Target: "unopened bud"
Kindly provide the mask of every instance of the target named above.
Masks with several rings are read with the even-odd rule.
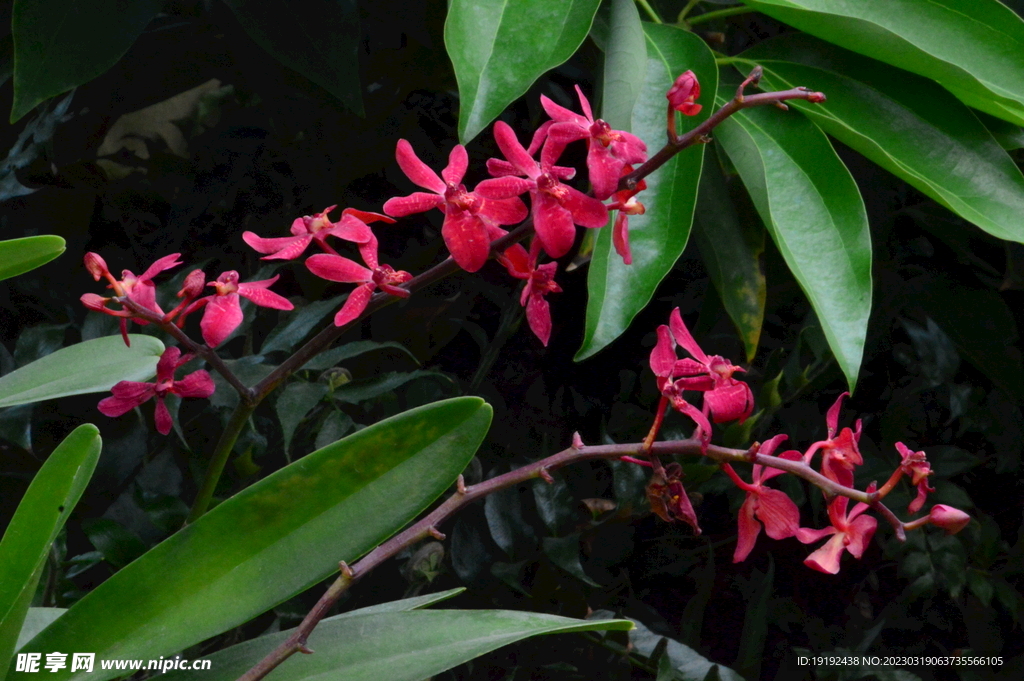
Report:
[[[92,252],[87,252],[84,257],[84,264],[86,268],[93,277],[96,282],[105,276],[110,277],[109,271],[107,265],[102,257],[96,253]]]
[[[202,293],[206,285],[205,274],[201,269],[195,269],[186,276],[182,289],[177,293],[177,297],[189,300],[196,298]]]
[[[80,300],[85,307],[91,310],[101,312],[110,312],[105,306],[108,299],[93,293],[86,293],[81,296]]]
[[[811,92],[807,97],[807,101],[814,103],[820,103],[825,102],[827,98],[824,93],[820,92]]]
[[[955,534],[962,530],[971,520],[970,516],[966,513],[958,509],[946,505],[938,504],[932,507],[929,516],[931,523],[943,529],[949,534]]]
[[[694,102],[700,97],[700,86],[696,76],[692,71],[688,70],[678,77],[666,95],[671,107],[687,116],[697,115],[703,106]]]

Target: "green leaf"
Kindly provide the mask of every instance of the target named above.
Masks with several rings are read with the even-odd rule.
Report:
[[[836,2],[832,0],[743,0],[747,5],[779,20],[838,45],[935,80],[968,105],[1017,124],[1024,124],[1024,21],[1006,6],[994,0],[878,0],[855,2]]]
[[[98,429],[90,424],[84,424],[72,431],[50,455],[37,473],[17,508],[0,543],[0,612],[0,681],[7,675],[8,667],[51,546],[84,491],[99,458],[101,447],[101,440]]]
[[[637,197],[647,206],[645,215],[630,216],[629,230],[632,264],[627,266],[613,249],[610,226],[600,230],[588,274],[588,299],[584,341],[575,358],[578,362],[595,354],[617,338],[652,298],[658,285],[671,269],[686,246],[692,222],[703,158],[703,145],[697,145],[681,152],[645,180],[649,188]],[[631,131],[650,145],[653,154],[665,138],[667,100],[665,95],[677,76],[688,69],[693,70],[707,93],[715,92],[717,71],[712,54],[704,42],[694,34],[671,26],[644,24],[647,46],[647,65],[643,87],[633,110]],[[680,134],[695,127],[706,119],[713,109],[710,95],[705,95],[704,108],[696,117],[681,117]]]
[[[333,397],[336,401],[357,404],[392,391],[411,381],[428,377],[449,383],[451,379],[443,373],[433,371],[418,370],[411,372],[391,372],[375,378],[348,383],[334,391]]]
[[[1024,212],[1024,176],[988,130],[968,108],[933,83],[878,62],[836,48],[808,36],[788,36],[759,45],[742,56],[764,66],[763,86],[778,90],[800,85],[825,92],[829,100],[819,105],[796,100],[791,102],[827,133],[861,153],[970,222],[998,238],[1024,242],[1024,229],[1019,218]]]
[[[561,537],[546,537],[541,541],[544,552],[553,563],[573,576],[591,586],[600,588],[601,586],[586,573],[582,566],[580,559],[580,533]]]
[[[355,0],[305,0],[298,4],[286,0],[226,0],[242,27],[254,41],[281,63],[325,89],[360,116],[364,114],[359,77],[358,51],[361,37],[358,6]]]
[[[107,518],[89,518],[82,522],[83,529],[90,541],[105,560],[116,568],[122,568],[144,554],[147,548],[140,538],[120,524]]]
[[[523,94],[542,74],[570,58],[588,34],[600,0],[517,0],[514,4],[503,0],[450,0],[445,27],[445,44],[455,70],[460,95],[459,139],[467,144],[511,103]]]
[[[0,378],[0,408],[73,395],[107,391],[120,380],[143,381],[154,376],[157,362],[164,349],[163,343],[154,337],[131,334],[132,347],[126,347],[120,336],[110,336],[83,342],[51,353]]]
[[[745,347],[747,362],[752,361],[757,350],[763,321],[767,288],[761,260],[764,249],[764,231],[762,227],[739,218],[719,164],[715,148],[711,147],[702,173],[695,217],[694,235],[714,286]]]
[[[46,607],[30,607],[25,615],[24,621],[15,646],[15,650],[19,649],[47,626],[60,616],[67,610],[66,608]]]
[[[740,637],[740,644],[735,667],[747,678],[760,678],[761,663],[764,658],[769,616],[769,602],[772,595],[775,569],[773,559],[769,555],[769,565],[767,573],[763,575],[756,571],[751,576],[748,582],[741,587],[747,604],[742,631]]]
[[[310,587],[336,571],[339,560],[353,561],[405,525],[446,489],[469,462],[487,430],[492,410],[481,399],[467,397],[435,403],[387,419],[303,458],[228,499],[105,581],[27,645],[25,651],[87,650],[102,658],[153,658],[174,653],[242,623]],[[120,675],[117,670],[95,671],[87,678],[98,681]],[[85,678],[84,674],[61,670],[53,678]]]
[[[0,241],[0,281],[22,274],[38,267],[58,257],[65,249],[65,240],[59,236],[43,235],[10,240]]]
[[[46,2],[31,0],[15,0],[13,8],[12,29],[14,40],[14,96],[10,122],[15,122],[41,102],[87,82],[107,71],[124,55],[163,5],[160,0],[138,0],[132,3],[115,0],[50,0]]]
[[[804,117],[764,106],[743,110],[725,120],[716,130],[716,138],[733,162],[769,232],[817,314],[826,337],[851,389],[855,386],[863,354],[871,303],[871,249],[869,228],[863,202],[854,181],[823,133]],[[725,85],[718,96],[722,102],[732,98],[733,89]]]
[[[324,421],[316,437],[315,446],[318,449],[326,446],[338,440],[354,426],[353,420],[346,413],[336,410],[330,413]]]
[[[319,678],[343,678],[347,681],[419,681],[505,645],[536,635],[604,630],[628,630],[632,625],[628,620],[603,620],[585,621],[538,613],[496,610],[421,610],[417,611],[340,616],[323,621],[311,634],[308,643],[315,655],[295,655],[274,672],[275,679],[290,681]],[[233,681],[260,660],[269,646],[258,639],[210,655],[211,669],[205,672],[188,671],[175,678],[201,681]],[[292,632],[272,635],[278,640]]]
[[[635,2],[631,0],[612,0],[611,5],[609,39],[604,48],[605,56],[603,74],[601,116],[613,129],[631,131],[633,112],[644,83],[648,57],[644,29]]]
[[[345,296],[341,295],[330,299],[312,302],[289,315],[286,323],[278,326],[271,332],[260,349],[260,353],[265,355],[274,351],[290,351],[325,317],[331,312],[338,308]]]
[[[328,386],[318,383],[300,382],[289,383],[278,397],[275,408],[282,428],[284,443],[284,451],[287,459],[291,440],[297,427],[306,416],[320,401],[328,393]]]
[[[333,367],[342,361],[371,351],[391,348],[403,352],[418,364],[416,358],[409,350],[399,343],[390,341],[386,342],[378,342],[366,340],[348,343],[326,351],[315,357],[302,366],[301,370],[323,370]]]

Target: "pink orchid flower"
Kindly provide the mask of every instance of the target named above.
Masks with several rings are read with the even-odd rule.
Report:
[[[177,253],[160,258],[141,274],[137,276],[129,270],[122,270],[122,279],[116,280],[110,272],[103,258],[96,253],[90,252],[84,256],[85,266],[96,282],[105,277],[109,283],[107,288],[112,289],[118,297],[126,297],[138,305],[159,315],[165,315],[156,300],[156,289],[153,278],[162,272],[182,264],[177,258],[181,255]],[[113,299],[91,294],[86,294],[81,297],[81,302],[89,309],[120,317],[120,328],[125,344],[130,347],[127,331],[127,322],[129,318],[140,325],[148,325],[148,321],[133,316],[129,310],[123,309],[119,312],[105,307]]]
[[[687,116],[693,116],[701,111],[702,105],[694,103],[700,96],[700,85],[693,71],[688,70],[678,77],[666,95],[671,107]]]
[[[546,137],[541,159],[543,164],[554,165],[567,145],[575,141],[586,139],[588,144],[587,167],[595,198],[605,200],[614,193],[625,165],[645,162],[647,158],[646,144],[639,138],[629,132],[613,130],[609,124],[600,118],[595,120],[589,102],[577,84],[576,89],[584,116],[580,115],[557,104],[544,95],[540,96],[541,104],[552,120],[542,125],[534,136],[529,153],[534,153],[542,140]]]
[[[658,341],[651,355],[651,366],[660,383],[675,385],[677,390],[695,390],[704,392],[704,413],[710,413],[715,424],[738,419],[742,423],[751,413],[754,405],[752,392],[747,384],[732,377],[734,372],[744,370],[720,356],[707,356],[697,344],[683,322],[678,307],[670,314],[670,326],[661,325],[658,329]],[[694,358],[677,359],[675,348],[678,343]]]
[[[647,188],[645,180],[640,180],[634,189],[614,192],[612,196],[613,202],[607,205],[608,210],[614,210],[618,211],[613,227],[612,238],[613,245],[617,253],[622,257],[624,264],[629,265],[633,262],[629,242],[628,222],[631,215],[641,215],[645,213],[645,205],[635,199],[636,195]],[[631,173],[634,167],[625,165],[622,170],[622,176]]]
[[[195,355],[189,354],[182,356],[179,348],[172,347],[165,350],[157,364],[157,374],[155,383],[120,381],[111,388],[112,396],[101,400],[97,408],[107,417],[119,417],[152,398],[156,397],[155,422],[158,432],[166,436],[172,428],[172,417],[163,399],[169,394],[174,394],[184,398],[208,398],[215,392],[215,384],[206,370],[199,370],[187,375],[179,380],[175,380],[174,375],[176,370],[191,360]]]
[[[267,280],[240,283],[238,271],[223,272],[215,281],[206,284],[216,290],[215,294],[197,300],[182,314],[185,316],[198,309],[205,306],[204,314],[200,324],[202,336],[209,347],[213,348],[221,344],[243,322],[243,313],[241,309],[239,296],[245,297],[260,306],[287,311],[295,307],[285,298],[267,289],[278,280],[279,275]]]
[[[546,348],[548,344],[552,328],[552,324],[549,304],[545,298],[548,293],[563,291],[554,280],[554,275],[557,269],[557,264],[552,262],[537,266],[537,252],[528,253],[519,243],[506,250],[498,259],[507,269],[510,275],[527,281],[521,295],[521,305],[526,306],[526,315],[529,327]]]
[[[863,554],[877,528],[877,520],[873,517],[861,514],[870,507],[865,503],[858,503],[848,515],[849,497],[837,496],[828,506],[828,513],[832,526],[819,530],[804,528],[798,529],[795,536],[801,542],[807,544],[831,535],[831,539],[805,559],[804,564],[816,570],[830,574],[837,574],[840,568],[840,560],[844,549],[859,560]],[[868,488],[869,493],[875,491],[873,485]]]
[[[401,217],[437,208],[445,214],[442,235],[453,258],[462,268],[470,272],[478,271],[488,259],[490,252],[490,242],[499,235],[494,229],[496,225],[512,225],[525,220],[528,214],[525,204],[518,198],[517,183],[502,192],[501,183],[492,183],[488,198],[466,190],[462,182],[468,166],[468,154],[462,145],[455,146],[450,153],[448,164],[440,176],[417,157],[410,143],[403,139],[397,143],[396,158],[402,170],[413,183],[433,193],[417,192],[407,196],[391,198],[384,205],[384,211],[390,215]]]
[[[546,163],[538,164],[521,144],[512,129],[502,121],[498,121],[494,128],[495,139],[508,162],[495,159],[488,160],[488,169],[497,178],[480,182],[475,191],[482,196],[505,196],[510,191],[520,194],[529,190],[531,197],[534,228],[544,250],[552,258],[561,257],[569,251],[575,239],[575,224],[590,228],[601,228],[608,222],[608,212],[602,202],[560,182],[566,177],[565,170]],[[512,174],[528,177],[513,181]]]
[[[306,260],[307,267],[314,275],[330,281],[361,284],[349,294],[346,301],[334,318],[335,326],[341,326],[354,320],[362,314],[374,292],[378,287],[389,294],[404,298],[410,296],[410,291],[399,286],[412,279],[412,275],[404,271],[396,271],[389,265],[380,265],[376,248],[360,252],[368,268],[340,255],[319,254],[312,256]]]
[[[758,464],[753,465],[752,483],[746,483],[740,478],[729,464],[725,463],[721,466],[738,487],[746,492],[746,497],[740,509],[738,519],[738,541],[732,562],[740,562],[746,559],[754,547],[763,523],[767,535],[773,539],[778,540],[794,536],[799,528],[799,510],[795,503],[782,491],[766,487],[764,483],[770,479],[782,474],[782,470]],[[783,433],[772,438],[760,446],[758,453],[770,457],[780,443],[788,437]],[[781,453],[778,458],[794,461],[802,459],[799,451],[791,450]]]
[[[367,225],[375,221],[396,222],[391,218],[382,214],[347,208],[342,211],[341,220],[335,224],[331,222],[327,214],[337,207],[331,206],[312,216],[303,216],[294,220],[290,229],[293,237],[263,238],[250,231],[244,232],[242,236],[245,243],[258,252],[268,254],[261,259],[266,260],[283,259],[288,260],[297,258],[304,253],[309,244],[315,241],[324,251],[337,254],[335,250],[327,244],[326,237],[333,236],[356,243],[361,246],[368,243],[373,237]]]
[[[917,497],[911,501],[908,507],[908,513],[917,513],[923,506],[929,493],[935,492],[935,489],[928,485],[928,478],[932,473],[924,451],[913,451],[901,442],[897,442],[895,445],[902,459],[901,463],[889,480],[880,491],[883,495],[889,491],[901,477],[905,474],[911,477],[911,483],[917,487]]]
[[[843,399],[850,394],[845,391],[827,412],[826,421],[828,439],[814,443],[804,455],[804,462],[808,464],[819,449],[823,452],[821,471],[823,475],[840,484],[848,487],[853,485],[855,467],[863,464],[863,458],[858,449],[862,426],[860,419],[856,423],[856,431],[846,427],[837,435],[839,413]]]

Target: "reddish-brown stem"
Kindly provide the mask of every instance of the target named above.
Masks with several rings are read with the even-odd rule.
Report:
[[[669,401],[665,395],[662,395],[659,401],[654,421],[649,432],[643,442],[643,449],[649,452],[654,442],[661,427]]]
[[[620,459],[625,456],[648,454],[652,457],[702,454],[701,442],[697,439],[656,442],[645,452],[643,443],[588,446],[584,448],[571,447],[549,457],[472,486],[465,486],[460,475],[455,493],[425,517],[377,547],[341,574],[287,639],[241,677],[238,681],[259,681],[293,654],[304,650],[309,636],[349,587],[373,569],[405,548],[434,535],[438,527],[463,507],[494,492],[540,478],[567,465],[584,461]],[[840,485],[826,478],[803,463],[758,454],[754,459],[755,463],[779,468],[798,476],[825,490],[829,495],[840,494],[858,501],[869,501],[870,494]],[[709,445],[703,454],[721,463],[749,462],[749,451]],[[879,500],[871,504],[882,513],[895,517]],[[897,535],[902,535],[902,523]]]

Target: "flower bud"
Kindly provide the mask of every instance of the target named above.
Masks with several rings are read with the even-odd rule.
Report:
[[[818,92],[811,92],[807,97],[807,101],[814,103],[822,103],[826,101],[826,97],[824,93]]]
[[[110,278],[111,276],[104,260],[101,256],[93,252],[87,252],[84,257],[84,264],[86,268],[93,277],[95,281],[99,281],[104,276]]]
[[[694,73],[689,70],[678,77],[666,95],[672,108],[688,116],[696,115],[702,109],[702,105],[694,103],[700,97],[700,85]]]
[[[104,307],[109,298],[105,298],[93,293],[86,293],[81,296],[80,300],[84,306],[90,310],[108,313],[111,311]]]
[[[195,269],[186,276],[182,289],[177,293],[177,297],[189,300],[196,298],[202,293],[206,285],[205,274],[201,269]]]
[[[966,526],[971,520],[970,516],[961,510],[946,505],[938,504],[932,507],[929,516],[931,523],[943,529],[949,534],[956,534]]]

